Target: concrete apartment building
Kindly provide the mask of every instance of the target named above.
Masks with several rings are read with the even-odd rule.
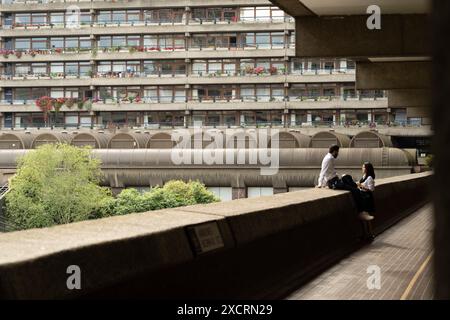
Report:
[[[409,112],[406,108],[389,108],[385,91],[355,90],[355,63],[344,59],[318,59],[302,60],[295,57],[295,20],[266,0],[196,0],[150,1],[130,0],[126,1],[66,0],[2,0],[0,12],[1,27],[0,32],[0,128],[27,128],[48,126],[101,128],[110,126],[159,128],[188,127],[199,124],[205,127],[250,127],[270,125],[280,127],[343,126],[406,125],[421,126],[430,122],[423,115]],[[66,98],[66,102],[57,113],[53,112],[46,116],[36,104],[36,100],[48,96],[54,98]]]

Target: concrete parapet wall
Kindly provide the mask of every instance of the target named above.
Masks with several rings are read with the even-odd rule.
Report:
[[[316,189],[265,197],[163,210],[82,222],[43,229],[0,234],[0,298],[78,298],[109,297],[176,298],[273,298],[279,296],[349,253],[361,244],[362,228],[350,192]],[[375,194],[377,209],[374,231],[379,232],[428,201],[427,187],[432,175],[423,173],[378,180]],[[211,226],[210,235],[217,235],[213,229],[219,230],[216,249],[209,251],[207,245],[201,251],[195,239],[201,239],[198,226]],[[67,275],[66,270],[69,265],[78,265],[81,269],[81,290],[68,290],[66,286]]]

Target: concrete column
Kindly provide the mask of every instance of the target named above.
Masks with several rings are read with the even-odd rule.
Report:
[[[307,122],[310,126],[312,123],[312,115],[310,111],[308,111],[307,114]]]
[[[296,124],[296,115],[295,113],[291,113],[290,118],[290,122],[291,126],[295,126]]]
[[[450,133],[450,110],[448,107],[448,92],[450,92],[450,45],[448,41],[448,34],[450,34],[450,1],[446,0],[433,0],[433,29],[431,33],[433,36],[433,52],[434,56],[433,67],[434,71],[433,84],[433,124],[435,134],[433,138],[433,152],[435,156],[434,165],[435,173],[433,177],[432,192],[434,202],[435,220],[434,243],[434,272],[435,294],[435,299],[450,299],[450,200],[448,188],[448,182],[450,179],[450,172],[447,167],[450,162],[450,149],[448,149]]]
[[[279,188],[275,188],[274,186],[273,191],[273,193],[276,194],[282,193],[286,193],[288,192],[288,188],[287,187]]]
[[[236,199],[247,198],[247,191],[246,187],[232,187],[232,199],[234,200]]]

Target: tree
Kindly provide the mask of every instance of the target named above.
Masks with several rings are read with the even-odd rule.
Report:
[[[107,188],[103,188],[98,185],[102,176],[100,168],[100,160],[93,157],[89,148],[81,148],[63,144],[47,144],[29,152],[19,160],[17,173],[11,181],[11,190],[6,197],[6,219],[13,230],[44,227],[89,219],[98,217],[99,208],[113,198]]]

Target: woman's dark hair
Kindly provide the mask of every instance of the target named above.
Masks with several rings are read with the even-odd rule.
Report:
[[[375,174],[373,165],[369,162],[365,162],[364,165],[366,169],[366,177],[371,176],[374,180],[375,178]]]

